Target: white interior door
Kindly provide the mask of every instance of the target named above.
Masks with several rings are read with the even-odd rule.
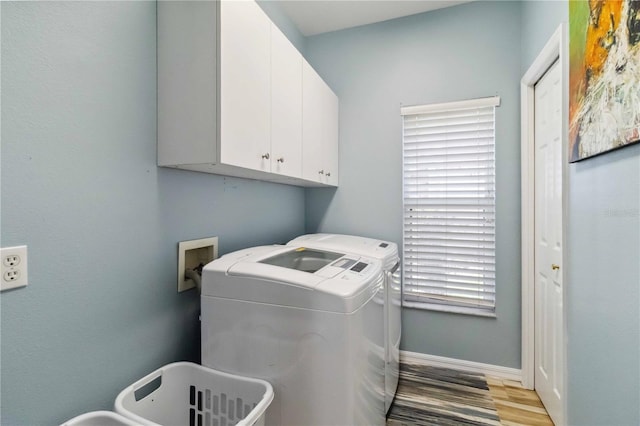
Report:
[[[562,249],[563,245],[562,200],[562,86],[561,67],[556,62],[543,76],[535,87],[535,271],[535,388],[555,425],[564,424],[563,411],[564,387],[563,314]]]

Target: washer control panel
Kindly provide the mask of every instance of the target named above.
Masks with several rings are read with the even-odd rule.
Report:
[[[360,273],[361,272],[368,266],[368,264],[364,262],[359,262],[349,269],[352,271]]]

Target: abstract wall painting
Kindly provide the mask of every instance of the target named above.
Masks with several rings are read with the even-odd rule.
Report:
[[[569,2],[570,36],[570,100],[569,111],[570,127],[569,160],[574,162],[634,143],[640,142],[640,0],[578,0]]]

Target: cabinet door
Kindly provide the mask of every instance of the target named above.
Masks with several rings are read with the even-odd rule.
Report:
[[[326,129],[326,140],[324,145],[325,153],[325,173],[326,183],[333,186],[338,186],[339,178],[339,104],[337,96],[333,93],[329,87],[325,85],[325,89],[323,93],[323,97],[325,106],[325,114],[322,116],[325,121],[324,125]]]
[[[217,130],[217,51],[211,48],[211,41],[217,38],[217,24],[218,12],[217,5],[212,2],[187,2],[159,1],[157,5],[157,91],[158,166],[171,166],[206,162],[211,164],[217,162],[216,152]]]
[[[303,67],[303,178],[326,184],[337,185],[338,177],[338,99],[328,86],[308,63],[304,60]]]
[[[322,87],[324,83],[320,77],[310,65],[305,61],[303,61],[303,151],[302,174],[304,179],[324,183],[324,160],[323,147],[324,133],[322,116],[323,114],[323,108],[317,96],[322,92]]]
[[[271,85],[270,44],[271,22],[259,6],[254,1],[222,1],[220,5],[220,132],[220,159],[221,163],[258,170],[270,171],[270,133]]]
[[[286,37],[276,26],[272,24],[271,37],[271,157],[271,172],[294,177],[301,177],[302,171],[302,56]]]

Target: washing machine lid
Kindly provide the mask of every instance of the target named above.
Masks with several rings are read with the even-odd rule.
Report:
[[[391,270],[398,261],[398,251],[397,244],[391,242],[364,237],[339,234],[330,234],[319,233],[315,234],[308,234],[300,236],[290,241],[287,245],[297,246],[304,245],[308,247],[312,247],[333,250],[341,250],[359,255],[372,257],[381,261],[383,269],[387,270]]]
[[[202,279],[202,297],[210,296],[318,310],[345,313],[353,312],[366,303],[382,288],[383,277],[380,262],[375,259],[332,251],[292,246],[255,247],[226,255],[204,266]]]

